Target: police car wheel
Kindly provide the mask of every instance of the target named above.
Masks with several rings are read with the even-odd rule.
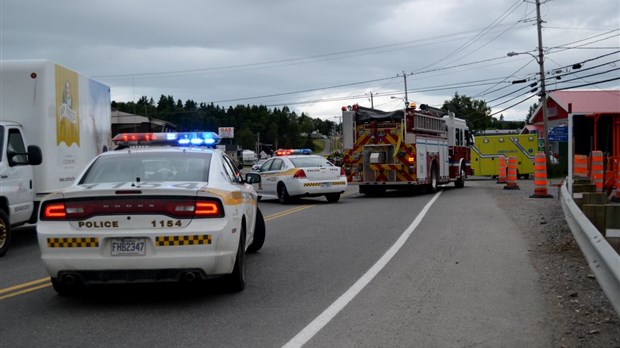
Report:
[[[286,203],[288,203],[290,201],[290,197],[286,188],[285,184],[281,183],[279,183],[277,189],[277,194],[279,202],[283,204]]]
[[[332,193],[330,194],[326,194],[326,197],[327,201],[331,203],[336,202],[340,199],[340,194],[338,193]]]
[[[251,245],[249,246],[247,251],[250,253],[254,253],[261,249],[263,245],[265,240],[266,230],[264,218],[259,208],[257,206],[256,214],[256,218],[254,234],[253,241]]]
[[[228,289],[232,292],[239,292],[245,289],[245,284],[245,240],[246,236],[245,225],[245,221],[242,224],[238,248],[234,266],[233,271],[230,275],[227,276],[227,285]]]
[[[4,256],[8,250],[11,239],[11,230],[10,223],[8,217],[4,212],[5,211],[0,210],[0,257]]]
[[[80,290],[81,286],[82,285],[77,283],[73,284],[69,284],[60,280],[60,279],[51,277],[51,282],[54,290],[56,291],[58,295],[63,296],[73,296],[78,294]]]

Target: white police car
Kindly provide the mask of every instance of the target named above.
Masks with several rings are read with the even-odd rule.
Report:
[[[343,168],[336,166],[323,157],[311,154],[310,149],[298,149],[296,150],[276,150],[276,156],[269,159],[258,168],[257,172],[261,177],[261,181],[254,185],[259,197],[276,198],[282,203],[286,203],[298,197],[308,197],[325,196],[329,202],[337,202],[348,186]]]
[[[126,148],[104,153],[96,157],[70,187],[47,196],[41,202],[37,232],[42,260],[58,294],[72,294],[84,285],[94,284],[181,281],[187,282],[224,275],[230,291],[242,291],[245,284],[245,252],[257,252],[265,241],[265,223],[257,204],[257,195],[251,184],[260,182],[259,174],[249,173],[244,179],[229,157],[221,150],[209,148],[220,139],[215,133],[132,133],[115,136],[115,143]]]

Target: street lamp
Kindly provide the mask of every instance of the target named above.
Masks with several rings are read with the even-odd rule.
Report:
[[[405,108],[409,107],[407,99],[402,97],[391,96],[390,98],[393,99],[399,99],[403,101],[405,105]]]
[[[341,138],[342,134],[342,116],[332,116],[332,118],[337,119],[338,123],[334,125],[335,127],[334,133],[332,138],[333,140],[334,150],[336,150],[336,152],[340,152],[344,155],[344,145]],[[342,145],[342,150],[340,146],[337,145]]]
[[[550,153],[548,141],[548,115],[546,95],[545,78],[545,74],[543,54],[542,47],[539,46],[539,53],[538,57],[533,54],[529,52],[508,52],[506,56],[511,57],[522,54],[526,54],[532,56],[536,60],[539,65],[540,72],[541,86],[541,99],[543,115],[543,137],[544,151],[546,159],[547,164],[547,168],[550,168]]]

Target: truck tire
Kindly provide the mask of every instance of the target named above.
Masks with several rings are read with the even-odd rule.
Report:
[[[436,193],[438,189],[438,172],[436,164],[433,163],[431,169],[430,180],[430,184],[428,185],[428,189],[430,193]]]
[[[464,166],[461,166],[460,172],[459,175],[460,175],[455,182],[455,187],[458,188],[463,188],[465,183],[466,173]]]
[[[0,210],[0,257],[5,255],[9,247],[11,240],[11,229],[10,222],[6,213],[2,210]]]
[[[384,187],[370,186],[361,185],[359,188],[359,192],[369,197],[376,197],[381,196],[385,194],[386,190]]]
[[[254,253],[261,249],[264,243],[266,234],[266,230],[264,218],[259,208],[257,206],[256,215],[257,213],[254,232],[253,242],[248,248],[247,253]]]

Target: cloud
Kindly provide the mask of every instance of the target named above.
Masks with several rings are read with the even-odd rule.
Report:
[[[403,71],[407,74],[409,100],[439,106],[456,93],[496,101],[490,104],[495,112],[511,104],[506,101],[514,96],[501,97],[524,86],[510,85],[511,79],[536,77],[538,66],[531,56],[505,57],[508,51],[524,52],[537,49],[535,7],[531,3],[513,0],[457,0],[313,1],[267,0],[218,1],[182,0],[177,2],[145,0],[78,1],[0,0],[0,58],[5,59],[49,59],[110,85],[113,100],[122,101],[136,100],[145,94],[157,101],[160,95],[171,95],[176,99],[204,102],[221,101],[222,106],[241,104],[288,105],[297,112],[325,118],[340,114],[340,106],[357,103],[369,106],[372,93],[375,107],[389,109],[401,107],[402,101],[391,96],[404,97]],[[615,0],[596,0],[586,3],[575,0],[543,3],[545,62],[547,68],[556,69],[611,52],[620,42],[612,33],[606,40],[577,49],[557,50],[551,48],[596,36],[620,27],[620,4]],[[523,119],[535,98],[504,111],[505,119]],[[606,50],[591,48],[595,46],[613,47]],[[614,83],[596,87],[619,87]]]

